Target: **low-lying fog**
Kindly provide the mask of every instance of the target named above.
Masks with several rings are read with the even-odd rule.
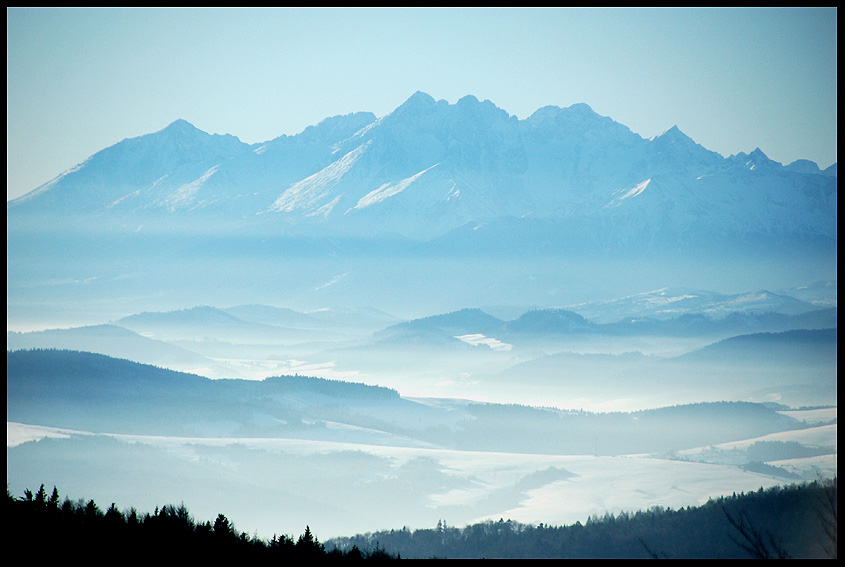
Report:
[[[626,411],[702,401],[740,400],[802,406],[836,403],[836,308],[819,309],[807,304],[810,311],[795,314],[689,313],[636,314],[614,323],[597,323],[567,309],[529,309],[507,320],[489,313],[508,313],[507,308],[468,309],[406,321],[377,310],[329,309],[307,312],[257,305],[218,308],[205,306],[167,312],[144,312],[96,325],[22,333],[7,332],[7,348],[59,348],[95,352],[215,378],[262,379],[271,376],[295,374],[389,386],[407,397],[441,397],[601,411]],[[601,321],[596,306],[583,307]],[[619,306],[606,306],[605,311],[618,312]]]
[[[787,301],[781,296],[745,296],[744,302],[777,303],[782,309],[730,311],[742,298],[683,306],[685,295],[661,290],[633,301],[541,309],[494,306],[443,313],[408,320],[378,310],[330,309],[306,312],[268,306],[200,307],[133,314],[92,325],[7,333],[7,482],[12,493],[54,483],[63,494],[144,510],[181,501],[202,521],[224,512],[240,530],[270,538],[274,533],[300,534],[307,523],[320,539],[382,529],[431,527],[442,518],[453,526],[499,517],[528,523],[569,524],[609,512],[702,504],[710,497],[836,474],[836,310],[834,306]],[[50,361],[50,352],[21,349],[61,349],[107,355],[75,363]],[[328,392],[346,382],[382,387],[366,391],[388,397],[365,403],[354,391]],[[292,389],[266,377],[299,375],[304,382]],[[173,369],[205,378],[160,375],[161,369]],[[91,395],[63,389],[67,384],[85,384]],[[152,365],[123,368],[117,358]],[[72,368],[89,370],[54,384]],[[169,383],[162,392],[143,385]],[[253,391],[251,385],[273,389],[271,394]]]
[[[607,457],[435,449],[291,439],[219,438],[177,438],[118,435],[91,435],[13,424],[7,426],[8,481],[14,494],[38,479],[61,486],[68,497],[91,498],[104,506],[113,501],[122,509],[132,506],[147,511],[170,502],[184,502],[196,519],[212,519],[223,511],[238,529],[269,538],[274,534],[299,535],[307,523],[321,539],[385,529],[430,528],[443,518],[451,525],[463,525],[486,519],[504,518],[527,523],[560,525],[586,521],[588,517],[661,506],[675,508],[703,504],[711,497],[788,483],[817,474],[832,475],[836,473],[836,454],[784,461],[777,464],[799,474],[779,477],[716,463],[648,455]],[[809,430],[805,434],[808,444],[830,444],[823,431]],[[42,438],[38,444],[22,442]]]

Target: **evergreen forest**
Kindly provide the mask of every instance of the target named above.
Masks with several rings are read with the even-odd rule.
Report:
[[[407,529],[385,531],[328,541],[327,545],[348,549],[369,545],[377,545],[389,553],[397,553],[406,558],[620,559],[629,558],[693,559],[792,558],[836,558],[837,516],[837,479],[831,479],[778,487],[709,500],[705,505],[675,510],[657,507],[632,513],[608,514],[589,517],[585,524],[578,522],[570,526],[528,525],[503,519],[479,523],[461,528],[449,526],[443,520],[433,529],[411,531]]]
[[[61,498],[55,486],[49,495],[42,484],[36,493],[26,489],[21,497],[14,497],[7,488],[6,511],[10,540],[16,548],[37,549],[40,557],[49,560],[66,558],[69,549],[80,555],[118,558],[123,562],[137,563],[159,561],[237,561],[252,565],[274,564],[281,560],[427,558],[828,558],[837,558],[837,478],[715,498],[700,506],[675,510],[658,507],[632,513],[606,514],[567,526],[527,525],[509,520],[489,521],[458,528],[440,520],[435,528],[415,530],[406,528],[332,539],[322,544],[307,525],[301,536],[274,535],[269,541],[238,531],[230,520],[221,512],[213,522],[195,520],[183,504],[157,507],[153,513],[141,513],[133,508],[121,511],[112,503],[105,511],[92,500]]]
[[[356,547],[343,551],[336,548],[328,551],[307,525],[303,533],[296,538],[285,535],[275,535],[268,541],[237,530],[231,521],[223,514],[218,514],[214,521],[196,521],[184,505],[168,505],[157,507],[153,513],[141,513],[133,508],[121,512],[113,503],[105,511],[93,500],[61,498],[55,486],[49,496],[42,484],[35,494],[27,488],[22,497],[14,498],[7,488],[6,513],[10,541],[19,549],[38,550],[39,559],[65,561],[71,552],[78,557],[110,558],[125,564],[152,565],[163,561],[167,564],[221,564],[225,562],[253,565],[278,565],[280,561],[292,560],[392,558],[379,548],[363,552]]]

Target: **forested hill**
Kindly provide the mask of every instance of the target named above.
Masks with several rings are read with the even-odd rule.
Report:
[[[506,404],[463,402],[454,411],[404,398],[390,388],[300,376],[283,376],[261,380],[214,380],[95,354],[70,351],[34,350],[7,352],[7,421],[93,432],[150,435],[301,438],[321,438],[336,441],[407,443],[455,449],[525,453],[610,455],[662,453],[758,437],[772,433],[809,427],[762,404],[743,402],[714,402],[682,405],[630,413],[596,413]]]
[[[37,392],[43,395],[57,395],[72,394],[77,397],[89,394],[128,395],[151,394],[165,392],[175,395],[181,392],[230,393],[234,390],[265,395],[281,392],[312,392],[332,397],[368,399],[394,399],[400,397],[397,391],[388,388],[298,375],[270,377],[262,381],[242,380],[213,380],[193,374],[175,371],[94,353],[52,349],[33,349],[27,350],[7,351],[7,393]]]
[[[621,558],[718,559],[741,558],[836,558],[836,534],[837,482],[835,478],[827,481],[781,487],[711,500],[704,505],[674,510],[658,507],[636,512],[592,517],[584,524],[578,523],[569,526],[529,525],[502,519],[453,528],[442,521],[433,529],[410,530],[406,528],[328,540],[325,546],[342,550],[378,546],[388,553],[407,558],[498,558],[543,559],[558,558],[581,559]]]
[[[28,489],[20,498],[7,493],[4,510],[9,539],[23,549],[33,549],[48,540],[52,544],[40,547],[39,556],[45,560],[63,558],[69,548],[85,555],[108,555],[132,549],[131,561],[178,560],[193,563],[229,561],[253,565],[276,564],[284,560],[380,558],[594,558],[695,558],[699,559],[760,558],[836,558],[837,478],[775,488],[711,500],[701,506],[674,510],[657,507],[642,511],[593,517],[570,526],[528,525],[503,519],[479,523],[460,528],[447,526],[445,521],[438,521],[436,528],[411,531],[406,528],[331,539],[324,543],[307,527],[301,536],[274,535],[268,542],[237,530],[223,512],[212,522],[195,520],[184,505],[156,507],[154,513],[117,509],[114,503],[105,510],[92,500],[61,498],[55,486],[51,493],[43,486],[34,494]]]
[[[362,551],[355,547],[345,551],[334,549],[329,552],[307,526],[298,538],[275,534],[269,542],[241,531],[221,512],[213,522],[195,520],[185,506],[166,505],[156,508],[154,512],[139,512],[133,508],[123,511],[112,504],[105,510],[93,500],[62,500],[56,487],[49,493],[42,484],[36,494],[27,489],[22,497],[15,498],[7,491],[4,507],[4,513],[7,537],[22,549],[37,550],[38,558],[45,563],[65,563],[69,552],[86,556],[111,557],[125,565],[152,565],[164,560],[166,564],[216,565],[226,561],[233,564],[274,565],[289,561],[310,561],[328,559],[392,559],[380,549]]]
[[[218,433],[222,424],[234,429],[229,433],[261,436],[278,434],[280,429],[294,429],[303,427],[303,414],[298,408],[308,405],[362,403],[399,400],[398,392],[384,387],[299,376],[279,376],[260,381],[246,380],[216,380],[87,352],[55,350],[7,351],[7,421],[101,432],[168,435],[202,435],[202,428],[211,425]],[[261,415],[266,426],[256,428],[252,426]]]
[[[696,362],[718,362],[724,364],[732,364],[738,361],[747,361],[751,358],[763,364],[775,365],[809,363],[818,363],[822,361],[836,361],[838,335],[837,328],[804,329],[773,333],[758,333],[734,336],[681,356],[677,360]]]

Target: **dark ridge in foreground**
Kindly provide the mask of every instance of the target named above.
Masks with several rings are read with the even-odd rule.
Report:
[[[673,510],[657,506],[633,513],[590,517],[585,524],[578,523],[569,526],[527,525],[503,519],[456,528],[439,521],[436,528],[411,531],[407,528],[327,540],[326,548],[347,550],[376,545],[385,552],[399,555],[403,558],[496,559],[589,559],[652,558],[687,559],[770,558],[837,558],[837,480],[831,479],[718,498],[698,507]]]
[[[378,548],[363,552],[356,547],[343,551],[336,549],[328,550],[306,526],[304,533],[295,539],[287,535],[275,536],[269,542],[237,530],[224,514],[219,514],[213,523],[195,521],[185,506],[165,505],[151,513],[140,513],[133,508],[120,512],[113,503],[105,512],[92,500],[71,501],[67,496],[62,502],[55,486],[49,497],[42,484],[36,494],[27,489],[22,497],[15,498],[7,491],[5,512],[8,540],[23,549],[35,550],[42,561],[64,562],[70,552],[115,558],[124,564],[155,564],[164,560],[168,565],[177,563],[218,565],[225,561],[237,561],[252,565],[277,565],[281,562],[329,559],[396,559]]]
[[[19,548],[39,550],[39,557],[46,560],[65,558],[68,549],[85,554],[113,554],[133,564],[161,559],[197,562],[245,561],[250,565],[277,564],[280,560],[422,558],[830,558],[837,558],[837,478],[712,499],[703,506],[676,510],[655,507],[641,512],[590,517],[584,525],[579,522],[570,526],[525,525],[509,520],[489,521],[460,528],[450,527],[440,520],[436,528],[411,531],[406,528],[320,542],[308,526],[297,539],[283,535],[266,541],[237,530],[223,513],[213,521],[196,522],[184,505],[165,505],[151,514],[131,510],[119,511],[113,503],[105,512],[93,500],[61,501],[56,487],[48,497],[43,484],[35,495],[28,489],[20,499],[12,496],[7,487],[6,514],[7,535]],[[131,559],[122,555],[132,549]]]

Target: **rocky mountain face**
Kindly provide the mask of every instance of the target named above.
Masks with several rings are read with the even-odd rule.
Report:
[[[609,118],[598,115],[584,103],[565,108],[544,107],[522,121],[491,103],[468,95],[452,105],[418,92],[385,118],[363,112],[330,118],[294,136],[282,136],[262,144],[248,145],[231,136],[210,135],[181,120],[155,133],[123,141],[102,151],[43,186],[7,205],[7,217],[95,215],[101,223],[116,222],[128,227],[160,222],[193,227],[224,221],[234,226],[365,235],[393,233],[426,241],[457,229],[520,219],[549,224],[611,239],[652,239],[661,233],[671,238],[742,234],[836,238],[836,167],[823,171],[806,160],[785,166],[768,159],[760,150],[725,158],[698,145],[676,127],[648,140]]]
[[[158,132],[119,142],[7,206],[7,307],[38,321],[62,305],[84,315],[99,309],[120,313],[211,305],[267,304],[312,309],[328,306],[373,307],[415,316],[483,305],[553,306],[618,297],[669,287],[742,291],[800,286],[837,279],[837,166],[823,170],[804,160],[785,166],[770,160],[759,150],[726,158],[702,147],[675,127],[647,140],[583,103],[566,108],[544,107],[522,121],[489,102],[466,96],[453,105],[417,92],[390,114],[380,118],[365,112],[328,118],[298,134],[251,145],[229,135],[210,135],[180,120]]]

